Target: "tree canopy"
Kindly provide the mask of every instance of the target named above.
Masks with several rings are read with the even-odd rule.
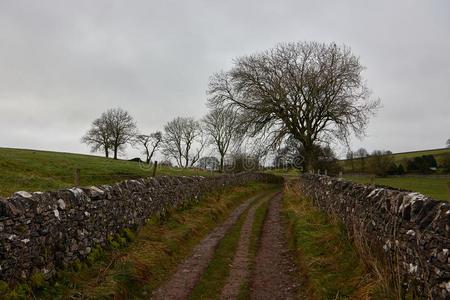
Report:
[[[301,143],[305,151],[306,169],[310,168],[314,159],[315,145],[336,138],[344,142],[352,132],[361,137],[370,117],[379,105],[379,100],[371,100],[369,91],[362,76],[363,67],[348,47],[314,42],[283,43],[264,52],[237,58],[229,71],[217,73],[211,78],[208,91],[210,105],[230,107],[242,115],[241,126],[250,135],[264,134],[269,140],[272,146],[279,144],[291,136]]]

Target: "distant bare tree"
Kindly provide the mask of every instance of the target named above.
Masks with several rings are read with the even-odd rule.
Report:
[[[105,153],[105,157],[109,158],[109,152],[111,148],[111,133],[108,126],[107,121],[103,114],[100,118],[95,119],[92,123],[91,127],[85,135],[81,138],[81,142],[86,144],[91,147],[91,152],[103,151]]]
[[[306,170],[311,168],[314,158],[314,151],[316,144],[331,138],[337,138],[342,141],[346,141],[350,133],[363,134],[369,118],[379,105],[379,101],[369,100],[369,91],[361,74],[363,69],[357,57],[353,55],[348,47],[313,42],[309,43],[299,43],[278,44],[275,48],[262,53],[241,57],[234,61],[234,65],[230,71],[216,74],[211,78],[208,91],[210,104],[231,107],[245,116],[241,125],[250,136],[263,132],[269,134],[272,146],[277,145],[288,136],[292,136],[303,144]]]
[[[355,169],[354,166],[354,161],[355,153],[353,151],[349,150],[346,155],[346,159],[351,162],[351,167],[353,173]]]
[[[136,136],[134,143],[139,146],[143,148],[143,153],[146,157],[146,163],[150,163],[153,156],[160,146],[163,138],[162,133],[159,131],[155,132],[147,135],[145,134],[140,134]]]
[[[117,159],[118,152],[124,149],[126,145],[132,141],[136,134],[137,130],[136,125],[131,115],[127,112],[120,108],[113,108],[115,109],[110,109],[103,113],[98,119],[94,120],[90,129],[82,138],[81,141],[91,146],[91,151],[105,151],[105,156],[109,158],[109,150],[112,150],[114,154],[114,159]]]
[[[163,150],[165,155],[174,159],[179,167],[187,167],[192,166],[199,160],[205,144],[204,134],[199,122],[191,118],[187,118],[177,117],[165,125],[164,129],[165,131],[163,143]]]
[[[448,148],[450,148],[450,139],[448,139],[446,143]]]
[[[388,171],[392,166],[394,164],[394,160],[392,156],[392,152],[388,151],[378,150],[374,150],[370,156],[369,163],[370,171],[374,174],[378,175],[379,176],[386,176]]]
[[[211,137],[211,141],[214,145],[218,152],[220,156],[219,172],[223,172],[224,164],[224,158],[228,151],[231,144],[233,140],[236,136],[237,116],[232,110],[223,108],[213,108],[211,112],[206,115],[203,120],[205,132]]]
[[[363,148],[359,148],[355,153],[355,157],[359,159],[360,165],[360,170],[361,172],[365,172],[366,166],[366,160],[368,156],[369,158],[369,154],[367,150]]]
[[[120,108],[113,108],[115,109],[110,109],[104,113],[110,132],[111,145],[114,153],[114,159],[117,159],[118,152],[123,150],[128,143],[132,142],[137,132],[137,128],[133,118],[128,112]]]

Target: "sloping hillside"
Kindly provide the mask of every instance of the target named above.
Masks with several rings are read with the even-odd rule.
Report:
[[[427,155],[433,155],[439,165],[441,163],[446,155],[450,155],[450,148],[443,148],[439,149],[422,150],[414,151],[397,153],[393,153],[392,156],[396,163],[401,163],[405,164],[406,160],[416,157]],[[351,160],[345,159],[338,161],[344,169],[344,172],[351,172],[352,169],[351,164]],[[356,170],[358,167],[361,163],[361,159],[356,157],[353,161],[356,166]],[[363,159],[367,162],[367,158]]]
[[[78,167],[81,171],[81,186],[111,183],[127,179],[142,177],[151,175],[151,169],[136,162],[109,159],[97,156],[56,152],[5,148],[0,148],[0,196],[8,196],[13,192],[21,190],[32,191],[36,191],[49,190],[73,186],[74,182],[74,173]],[[209,173],[193,169],[184,169],[168,167],[159,167],[157,175],[208,175]]]

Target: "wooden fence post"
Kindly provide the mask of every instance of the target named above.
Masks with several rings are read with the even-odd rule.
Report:
[[[78,167],[75,171],[75,175],[74,182],[75,187],[79,187],[80,185],[80,174],[81,172],[79,168]]]
[[[155,177],[156,175],[156,171],[158,162],[156,160],[153,165],[153,168],[152,177]]]

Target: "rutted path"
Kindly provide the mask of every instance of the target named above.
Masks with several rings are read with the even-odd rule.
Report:
[[[250,242],[256,209],[264,202],[270,200],[269,196],[266,196],[251,207],[248,211],[245,222],[241,228],[240,237],[234,259],[230,269],[230,272],[226,283],[222,291],[221,299],[236,299],[239,294],[241,286],[249,279],[251,257],[249,252]],[[270,195],[271,198],[273,195]]]
[[[280,193],[274,197],[271,201],[264,225],[258,253],[255,262],[255,267],[254,274],[251,286],[251,299],[272,299],[298,299],[297,293],[299,287],[298,280],[295,276],[296,270],[296,265],[288,247],[285,231],[282,223],[281,214],[282,194]]]
[[[232,212],[228,219],[209,234],[194,248],[190,257],[180,264],[171,279],[154,292],[152,299],[187,299],[189,295],[198,281],[214,255],[214,252],[217,246],[229,230],[237,221],[242,214],[257,198],[261,197],[261,194],[253,197],[247,200]]]
[[[241,228],[237,249],[230,267],[228,276],[222,288],[221,295],[209,295],[209,299],[237,299],[244,284],[248,284],[250,291],[250,299],[298,299],[299,281],[296,277],[297,267],[288,247],[287,239],[281,215],[282,193],[267,192],[253,197],[247,200],[236,209],[224,223],[220,225],[195,247],[191,255],[180,264],[171,279],[153,293],[153,299],[187,299],[199,281],[214,256],[215,251],[219,243],[236,223],[242,214],[249,208],[244,223]],[[261,236],[258,242],[258,249],[256,257],[252,257],[250,251],[253,224],[255,219],[255,210],[265,201],[270,201],[266,217],[263,224]]]

